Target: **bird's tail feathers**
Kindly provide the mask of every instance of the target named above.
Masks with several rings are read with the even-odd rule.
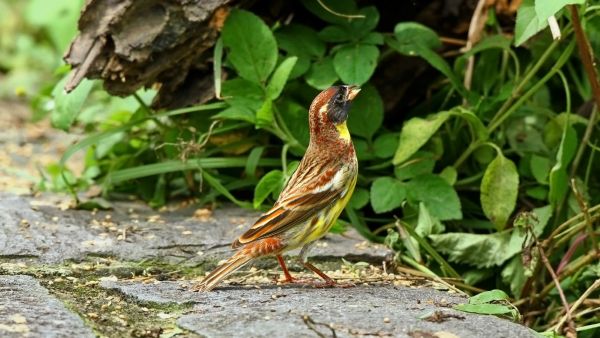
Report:
[[[215,269],[208,275],[197,285],[194,288],[195,290],[200,291],[210,291],[228,276],[242,267],[255,257],[250,254],[244,250],[239,251],[222,264]]]

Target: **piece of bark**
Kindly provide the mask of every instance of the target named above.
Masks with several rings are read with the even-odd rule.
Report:
[[[209,82],[211,73],[205,62],[211,55],[206,52],[214,43],[228,13],[228,5],[233,0],[88,0],[83,8],[78,24],[80,33],[74,40],[65,56],[65,61],[72,66],[72,72],[65,86],[65,90],[71,91],[80,83],[83,78],[102,79],[105,89],[112,95],[127,96],[144,87],[159,88],[153,104],[155,108],[167,107],[171,108],[180,107],[209,100],[214,94],[214,90]]]

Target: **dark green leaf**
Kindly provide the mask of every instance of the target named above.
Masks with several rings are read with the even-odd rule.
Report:
[[[499,152],[496,157],[488,166],[483,177],[480,188],[481,192],[480,197],[482,208],[486,216],[495,224],[497,229],[501,230],[505,228],[507,222],[515,207],[518,194],[519,182],[519,176],[515,165],[511,160],[506,158]]]
[[[344,83],[351,84],[361,85],[367,82],[374,72],[377,65],[377,60],[379,56],[379,52],[378,48],[372,45],[362,44],[345,45],[337,50],[334,56],[334,69]]]
[[[435,165],[435,161],[431,153],[422,151],[418,151],[412,156],[410,160],[402,164],[395,167],[394,172],[396,177],[401,180],[407,180],[425,174],[431,174],[433,171]]]
[[[540,156],[535,154],[531,156],[530,162],[530,166],[531,172],[538,183],[544,184],[548,184],[548,179],[550,168],[550,160],[546,157]]]
[[[229,80],[222,83],[222,96],[225,101],[232,106],[249,109],[254,113],[261,107],[264,101],[264,92],[260,86],[250,81],[240,78],[234,78],[236,79]]]
[[[252,13],[244,10],[233,9],[227,18],[223,27],[221,36],[223,40],[224,46],[229,48],[228,59],[235,68],[240,76],[257,84],[265,82],[275,67],[278,55],[277,48],[277,43],[273,34],[267,25],[258,17]]]
[[[373,145],[375,152],[375,156],[382,158],[391,158],[394,154],[398,144],[398,135],[393,133],[385,133],[376,138]]]
[[[377,90],[374,86],[367,84],[362,89],[353,103],[349,113],[348,123],[348,127],[351,133],[365,138],[370,139],[381,126],[383,121],[383,102]]]
[[[326,48],[325,44],[319,37],[316,31],[308,26],[297,24],[290,24],[279,29],[275,34],[280,48],[292,55],[300,56],[305,55],[315,58],[319,58],[324,56]]]
[[[369,201],[369,191],[365,189],[361,188],[357,188],[354,192],[349,202],[348,203],[348,207],[355,209],[362,209]]]
[[[400,135],[400,140],[395,154],[392,162],[397,165],[402,163],[408,159],[414,154],[433,136],[443,123],[447,120],[450,115],[449,111],[444,111],[432,115],[425,119],[417,117],[411,119],[406,122],[402,128]]]
[[[390,177],[380,177],[373,182],[370,195],[372,208],[377,213],[381,213],[390,211],[401,206],[406,197],[406,192],[404,184],[398,180]]]
[[[306,82],[313,87],[317,89],[322,90],[326,89],[333,85],[338,79],[338,75],[335,71],[333,64],[333,58],[328,57],[314,63],[313,63],[311,67],[305,76]]]
[[[53,127],[66,131],[69,129],[77,116],[81,111],[82,107],[92,88],[93,84],[91,80],[84,79],[73,91],[67,94],[64,88],[67,78],[67,76],[56,85],[52,93],[55,101],[55,107],[51,116],[51,120]]]
[[[351,40],[353,37],[348,31],[343,28],[339,26],[328,26],[321,30],[318,34],[320,38],[327,42],[337,43],[344,42]]]
[[[278,193],[282,189],[284,182],[284,176],[282,170],[273,170],[268,173],[261,178],[257,185],[255,189],[254,198],[253,202],[254,208],[258,208],[266,198],[270,195],[274,193]]]
[[[567,169],[576,152],[578,140],[577,139],[577,135],[573,127],[567,126],[563,134],[556,157],[556,162],[550,171],[549,180],[550,189],[549,194],[549,200],[554,207],[561,202],[565,196],[568,190],[568,184]]]
[[[462,214],[460,201],[453,187],[448,184],[443,178],[435,175],[428,174],[419,176],[408,182],[406,186],[409,201],[414,205],[418,205],[418,202],[423,202],[432,216],[440,220],[462,219]]]
[[[305,107],[293,101],[283,99],[277,105],[286,124],[292,135],[303,147],[307,147],[309,142],[308,109]]]
[[[415,50],[416,46],[422,46],[431,49],[437,49],[442,45],[437,34],[429,28],[421,24],[414,22],[403,22],[395,25],[394,33],[398,43],[394,48],[400,53],[408,55],[418,55],[418,52]]]
[[[284,60],[277,68],[270,79],[268,84],[266,90],[267,97],[271,100],[276,100],[281,93],[290,75],[290,74],[298,59],[297,57],[291,56]]]

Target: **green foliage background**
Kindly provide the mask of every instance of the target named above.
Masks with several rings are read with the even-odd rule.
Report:
[[[5,89],[19,83],[17,93],[30,99],[37,118],[49,114],[54,127],[89,134],[80,143],[68,149],[60,163],[48,170],[50,178],[39,184],[41,189],[74,191],[100,185],[106,198],[134,194],[159,207],[172,198],[194,196],[201,204],[228,200],[244,207],[265,209],[274,201],[297,164],[308,143],[307,109],[317,92],[337,83],[360,84],[364,88],[354,104],[348,122],[360,163],[360,175],[356,191],[335,231],[352,226],[370,240],[384,243],[396,251],[398,262],[436,278],[444,278],[469,291],[500,288],[506,291],[524,314],[542,308],[547,315],[525,320],[538,330],[550,329],[562,312],[561,302],[540,256],[541,248],[556,271],[569,302],[575,301],[600,275],[596,241],[600,197],[597,109],[589,109],[593,93],[577,52],[572,19],[563,6],[578,3],[584,26],[596,55],[600,52],[600,7],[596,1],[523,1],[517,16],[514,38],[498,33],[505,29],[490,10],[483,39],[470,50],[451,60],[437,53],[443,45],[436,31],[415,22],[398,22],[392,33],[378,31],[379,13],[376,6],[357,7],[353,2],[327,0],[327,5],[338,12],[364,15],[351,20],[332,14],[313,0],[301,2],[325,27],[318,30],[301,23],[268,22],[248,11],[234,8],[228,17],[214,51],[215,78],[220,79],[223,68],[229,75],[226,81],[214,82],[219,99],[204,105],[171,111],[153,112],[148,107],[153,91],[140,91],[136,96],[124,99],[108,96],[95,81],[84,82],[68,96],[61,89],[66,69],[59,67],[58,56],[75,32],[73,24],[81,2],[59,1],[71,19],[53,20],[52,13],[39,14],[46,6],[34,0],[15,6],[0,0],[0,13],[22,11],[25,23],[0,20],[6,28],[22,32],[14,40],[0,34],[0,66],[9,76],[0,87],[1,95],[13,95]],[[385,124],[384,103],[376,87],[369,82],[383,59],[395,53],[424,60],[439,73],[440,84],[426,101],[409,111],[387,113],[403,115],[402,123]],[[85,151],[86,171],[77,178],[64,167],[76,151]],[[589,315],[576,318],[584,337],[598,332],[597,318]],[[546,26],[550,15],[557,17],[563,38],[553,42]],[[476,57],[471,88],[462,85],[468,58]],[[485,305],[478,312],[498,313],[498,307]],[[504,314],[514,313],[512,308],[504,307]],[[84,205],[100,207],[97,200]]]

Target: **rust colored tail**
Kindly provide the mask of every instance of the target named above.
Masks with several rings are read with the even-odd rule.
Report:
[[[198,291],[210,291],[229,275],[237,270],[246,264],[254,258],[254,257],[245,250],[241,250],[235,254],[224,263],[219,266],[215,269],[208,275],[198,284],[193,287],[193,290]]]

